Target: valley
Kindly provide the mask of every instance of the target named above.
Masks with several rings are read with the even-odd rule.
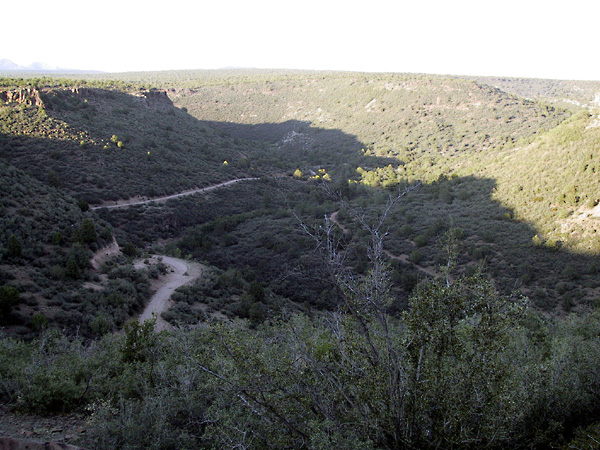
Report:
[[[600,279],[599,206],[600,128],[596,126],[600,82],[329,72],[234,70],[81,75],[80,79],[38,78],[0,78],[0,403],[12,413],[48,417],[76,415],[88,430],[77,442],[87,448],[304,448],[393,449],[408,448],[587,448],[600,434]]]

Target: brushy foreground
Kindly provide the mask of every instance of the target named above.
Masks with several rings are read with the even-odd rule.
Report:
[[[451,281],[441,279],[420,287],[411,299],[411,307],[401,318],[391,318],[384,313],[385,296],[375,295],[377,269],[356,286],[344,285],[346,304],[339,312],[312,317],[292,314],[251,329],[243,322],[154,334],[151,321],[143,325],[131,322],[123,334],[112,334],[92,343],[84,343],[51,331],[29,343],[5,338],[0,343],[0,384],[3,401],[20,411],[46,414],[86,410],[91,430],[87,446],[100,449],[265,448],[349,449],[420,448],[543,448],[572,439],[578,428],[598,421],[600,398],[600,315],[596,310],[551,321],[527,309],[525,299],[501,297],[490,282],[480,275]],[[583,439],[593,444],[593,435],[583,433]]]

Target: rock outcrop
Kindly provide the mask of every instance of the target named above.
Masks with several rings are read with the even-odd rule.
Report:
[[[6,91],[0,91],[0,101],[3,101],[5,103],[11,103],[26,104],[24,105],[43,107],[45,106],[38,89],[29,87],[27,88],[22,88],[14,90]]]
[[[156,108],[173,107],[172,103],[167,94],[166,90],[156,89],[140,90],[136,95],[146,100],[146,106]]]

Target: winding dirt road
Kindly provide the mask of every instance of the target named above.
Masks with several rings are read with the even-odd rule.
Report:
[[[140,324],[156,316],[155,331],[160,331],[171,328],[170,324],[161,317],[161,314],[169,308],[172,304],[170,298],[174,291],[178,288],[194,281],[201,276],[206,267],[201,264],[163,255],[154,255],[151,259],[139,259],[134,263],[134,267],[139,270],[147,268],[160,262],[164,263],[168,268],[167,274],[160,277],[154,282],[152,287],[155,291],[139,318]],[[103,263],[120,252],[120,248],[113,237],[113,242],[108,246],[97,251],[93,256],[91,260],[91,265],[97,271]],[[103,286],[99,284],[87,282],[87,287],[98,290],[102,290]],[[106,281],[105,275],[100,276]]]
[[[348,234],[348,230],[337,218],[339,211],[339,210],[330,214],[329,219],[333,222],[341,229],[344,234]]]
[[[155,331],[159,331],[172,328],[160,315],[172,305],[170,298],[174,291],[178,288],[192,282],[201,276],[205,268],[203,265],[171,257],[154,255],[148,264],[155,264],[160,260],[169,267],[167,275],[161,276],[153,286],[156,290],[139,318],[140,324],[154,317],[156,318]],[[244,181],[258,180],[259,178],[250,177],[231,180],[207,187],[195,189],[167,196],[147,199],[136,198],[115,202],[111,204],[103,204],[90,207],[91,211],[102,208],[123,208],[136,205],[141,205],[156,202],[164,202],[171,199],[205,192]],[[119,253],[120,249],[114,237],[113,242],[108,246],[97,251],[92,258],[91,264],[95,270],[99,270],[100,266],[111,257]],[[145,260],[138,260],[134,265],[137,269],[146,268]],[[104,289],[100,284],[88,283],[88,287],[95,289]]]
[[[231,180],[207,187],[194,189],[167,196],[143,199],[139,197],[110,203],[106,202],[102,204],[90,207],[91,210],[95,210],[105,208],[109,209],[130,207],[131,206],[147,204],[152,202],[157,203],[164,202],[171,199],[192,195],[197,193],[201,193],[223,187],[243,181],[259,180],[259,178],[248,177],[250,178],[243,178]]]
[[[171,305],[170,297],[176,289],[187,284],[192,282],[201,276],[205,268],[201,264],[166,256],[161,256],[163,263],[169,266],[169,272],[160,278],[158,288],[139,317],[140,324],[154,317],[156,318],[155,331],[160,331],[172,328],[170,324],[161,317],[162,312],[166,311]],[[146,267],[142,260],[136,262],[135,267],[140,268]],[[160,258],[156,256],[152,258]]]
[[[157,263],[159,259],[170,268],[167,274],[161,277],[153,286],[156,290],[139,318],[140,324],[154,317],[156,318],[155,331],[165,330],[171,327],[160,315],[171,306],[170,297],[176,289],[197,279],[202,273],[205,268],[203,265],[171,257],[155,255],[149,263]],[[103,208],[113,209],[152,203],[164,202],[171,199],[205,192],[244,181],[258,180],[259,178],[250,177],[231,180],[207,187],[190,190],[167,196],[145,199],[138,197],[131,199],[118,201],[111,204],[105,203],[90,207],[91,211]],[[108,246],[97,251],[92,258],[91,264],[95,270],[99,269],[102,263],[107,261],[111,257],[119,253],[120,249],[114,237],[113,242]],[[134,265],[137,269],[146,268],[145,260],[138,260]],[[104,289],[100,284],[88,283],[89,287],[93,289]]]

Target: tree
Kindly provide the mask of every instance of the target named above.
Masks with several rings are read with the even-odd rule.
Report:
[[[62,184],[60,177],[57,172],[53,170],[49,170],[48,174],[47,175],[47,181],[50,186],[55,187],[60,187]]]
[[[77,242],[71,246],[68,254],[68,258],[73,258],[78,267],[82,269],[86,269],[89,265],[91,257],[90,251],[85,248],[81,243]]]
[[[81,210],[82,212],[86,212],[89,210],[89,206],[88,202],[82,199],[80,199],[77,201],[77,205]]]
[[[20,258],[22,254],[22,245],[19,239],[13,234],[11,234],[7,241],[5,252],[5,257],[13,259]]]
[[[125,255],[129,257],[133,257],[137,256],[138,252],[134,245],[130,242],[126,242],[123,246],[121,252]]]
[[[89,218],[84,218],[78,230],[78,239],[81,243],[86,244],[90,244],[96,242],[97,236],[95,226],[93,220]]]
[[[339,246],[340,240],[335,224],[327,218],[324,226],[312,227],[299,220],[304,231],[315,240],[325,259],[329,274],[341,301],[340,312],[328,317],[322,323],[299,315],[267,332],[245,336],[246,331],[220,330],[217,342],[222,348],[222,354],[231,356],[221,366],[218,361],[212,368],[198,360],[199,366],[219,380],[225,393],[214,421],[223,424],[243,423],[247,428],[223,426],[216,433],[236,442],[250,436],[267,446],[279,448],[330,448],[334,443],[341,448],[371,449],[374,444],[389,448],[398,448],[411,436],[405,425],[408,378],[402,359],[402,328],[389,316],[388,311],[393,300],[390,294],[390,269],[384,258],[383,248],[384,226],[392,206],[414,188],[409,188],[390,198],[381,214],[372,225],[363,216],[342,203],[369,234],[370,241],[367,253],[371,266],[366,276],[360,279],[350,272],[344,263],[344,255]]]
[[[34,331],[40,332],[47,328],[48,326],[48,320],[46,316],[44,314],[40,313],[36,313],[31,317],[30,321],[30,325]]]
[[[18,305],[20,298],[19,291],[15,287],[11,286],[4,286],[0,288],[0,323],[5,322],[8,318],[13,308]]]
[[[69,256],[66,263],[65,271],[65,275],[75,280],[79,279],[81,276],[81,270],[74,256]]]
[[[506,394],[513,368],[510,362],[503,358],[503,352],[514,326],[521,320],[525,311],[526,302],[524,298],[511,298],[499,295],[491,282],[479,272],[473,276],[452,281],[448,278],[435,280],[420,286],[410,300],[410,307],[404,317],[410,342],[407,347],[407,356],[410,363],[412,399],[411,412],[413,438],[418,442],[433,447],[463,446],[473,442],[483,446],[493,444],[497,434],[506,434],[513,419],[519,412],[515,410],[516,404],[509,401]]]
[[[64,240],[62,233],[59,232],[61,231],[57,231],[53,234],[52,239],[52,243],[57,246],[62,245],[62,244]]]
[[[264,302],[265,298],[265,294],[264,290],[262,286],[259,282],[255,280],[248,286],[247,292],[251,299],[253,303],[260,302]]]
[[[157,344],[157,338],[154,330],[156,319],[152,319],[146,321],[141,324],[136,320],[126,323],[124,328],[125,334],[125,341],[120,350],[123,361],[132,363],[137,362],[143,362],[149,359],[152,355],[152,351]]]

